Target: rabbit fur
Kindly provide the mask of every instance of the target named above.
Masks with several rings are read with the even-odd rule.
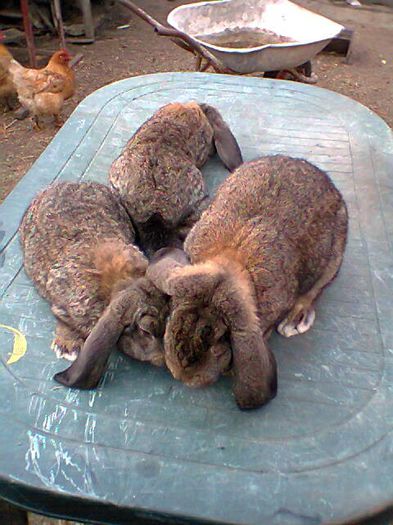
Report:
[[[171,103],[161,108],[141,126],[128,143],[120,157],[112,164],[109,177],[110,184],[118,191],[130,216],[133,220],[139,236],[139,243],[149,255],[164,246],[173,245],[181,246],[186,234],[199,217],[202,210],[208,206],[208,196],[204,180],[200,170],[215,149],[228,169],[233,170],[241,164],[242,158],[239,146],[229,128],[216,108],[195,102]]]
[[[116,192],[99,183],[67,183],[54,184],[39,193],[27,210],[20,225],[20,235],[24,256],[25,270],[42,296],[51,303],[52,310],[57,319],[56,335],[52,346],[58,355],[75,361],[69,369],[54,376],[58,381],[66,385],[87,388],[96,386],[104,370],[112,347],[117,343],[120,350],[132,357],[161,367],[164,363],[162,341],[166,315],[168,311],[167,297],[144,275],[149,262],[141,251],[134,245],[135,233],[129,217]]]
[[[313,305],[320,292],[333,280],[341,265],[346,243],[348,220],[346,206],[341,195],[326,174],[305,160],[278,155],[265,157],[242,165],[223,182],[211,204],[187,236],[184,248],[192,264],[176,270],[164,276],[146,274],[166,293],[171,295],[171,311],[164,335],[165,361],[173,376],[191,386],[203,386],[212,382],[232,363],[234,378],[233,389],[239,408],[253,408],[264,404],[276,394],[277,375],[275,358],[266,343],[271,331],[279,322],[279,332],[287,336],[306,331],[311,325],[315,316]]]

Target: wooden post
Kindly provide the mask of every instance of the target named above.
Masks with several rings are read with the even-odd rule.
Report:
[[[2,525],[28,525],[28,520],[26,511],[18,508],[11,505],[7,502],[1,499],[0,500],[0,511],[1,521]]]
[[[93,42],[95,38],[95,25],[92,11],[91,2],[90,0],[79,0],[79,4],[82,11],[84,24],[85,28],[85,34],[86,38],[91,39]]]
[[[20,4],[23,18],[23,22],[25,35],[28,49],[30,65],[33,67],[37,67],[36,54],[35,48],[33,31],[30,18],[28,0],[20,0]]]
[[[55,22],[55,24],[60,40],[61,47],[64,48],[66,47],[63,22],[61,9],[61,5],[60,0],[53,0],[53,10]]]

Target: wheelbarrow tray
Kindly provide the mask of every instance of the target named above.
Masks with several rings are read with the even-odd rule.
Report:
[[[206,48],[227,67],[238,73],[249,73],[278,70],[295,67],[310,60],[328,44],[344,27],[324,17],[297,5],[289,0],[220,0],[222,1],[196,3],[180,6],[171,11],[167,18],[168,24],[187,35]],[[264,31],[288,38],[294,41],[275,44],[268,44],[252,48],[226,48],[206,42],[203,37],[247,30],[245,31]]]
[[[0,209],[0,497],[42,513],[102,524],[161,524],[312,525],[341,522],[371,513],[393,502],[393,339],[392,316],[393,278],[393,139],[388,126],[367,108],[339,94],[297,83],[228,75],[193,73],[167,73],[130,78],[102,88],[83,100]],[[286,339],[275,334],[268,341],[278,360],[278,396],[260,410],[240,411],[233,400],[231,378],[225,378],[205,389],[189,389],[164,370],[113,353],[101,384],[92,392],[66,388],[53,382],[53,375],[70,364],[56,358],[50,347],[56,322],[48,304],[40,298],[25,273],[17,230],[22,214],[36,193],[53,181],[77,180],[106,182],[110,165],[140,125],[165,103],[195,99],[218,106],[237,138],[246,162],[266,154],[282,153],[309,160],[328,172],[348,203],[350,222],[348,243],[341,272],[318,300],[315,326],[303,336]],[[215,156],[202,168],[211,195],[228,172]]]

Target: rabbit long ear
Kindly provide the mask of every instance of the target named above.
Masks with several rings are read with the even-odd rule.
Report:
[[[230,331],[230,337],[233,355],[234,381],[233,391],[239,408],[245,409],[256,408],[266,403],[276,395],[277,387],[277,368],[274,356],[264,341],[263,333],[259,326],[259,320],[257,316],[255,302],[248,284],[239,282],[232,276],[222,283],[213,296],[213,301],[217,308],[221,312]]]
[[[101,317],[88,337],[77,358],[70,367],[62,372],[57,373],[53,378],[58,382],[66,386],[84,389],[95,388],[104,372],[106,367],[107,362],[113,347],[117,342],[122,332],[124,327],[121,321],[121,315],[127,305],[123,294],[115,299],[108,307]]]
[[[266,403],[271,399],[275,397],[277,390],[277,368],[274,356],[264,341],[263,335],[260,331],[238,332],[234,329],[231,333],[231,340],[233,352],[234,381],[233,390],[237,404],[242,409],[250,409],[259,407]]]
[[[214,142],[218,155],[226,167],[231,171],[232,171],[241,165],[243,161],[240,148],[236,140],[229,127],[226,123],[217,109],[207,104],[199,104],[205,114],[214,132]]]

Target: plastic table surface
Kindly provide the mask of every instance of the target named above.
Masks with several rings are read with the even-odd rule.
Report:
[[[100,523],[121,524],[158,520],[173,523],[202,523],[272,525],[308,525],[345,522],[352,518],[371,514],[393,502],[393,145],[391,131],[379,117],[350,99],[316,87],[283,81],[196,73],[167,73],[132,78],[104,87],[86,98],[0,208],[1,249],[0,270],[0,496],[43,513]],[[279,393],[271,403],[257,411],[238,411],[231,394],[231,378],[224,378],[208,389],[192,390],[173,379],[168,372],[114,354],[100,387],[91,392],[61,387],[51,378],[68,363],[57,360],[50,348],[55,322],[48,304],[39,297],[24,272],[17,230],[22,214],[36,192],[55,180],[107,180],[108,169],[134,131],[159,107],[171,101],[192,99],[212,103],[222,111],[239,141],[246,161],[265,154],[283,153],[305,158],[328,172],[348,202],[350,217],[349,243],[340,275],[319,300],[316,324],[308,334],[289,339],[274,335],[270,341],[279,365]],[[212,193],[227,173],[215,157],[203,168]]]

